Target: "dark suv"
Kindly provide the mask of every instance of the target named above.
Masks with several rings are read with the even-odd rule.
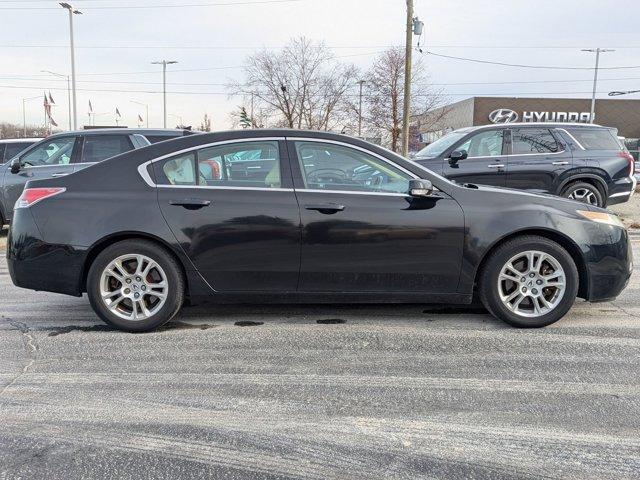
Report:
[[[415,155],[414,161],[458,183],[474,183],[550,193],[602,207],[627,201],[635,190],[634,159],[618,139],[616,129],[589,124],[542,123],[512,123],[465,128],[451,132],[423,149]]]
[[[144,147],[150,144],[179,137],[193,133],[187,130],[153,129],[117,129],[94,129],[68,132],[52,135],[32,145],[0,167],[0,226],[11,221],[14,205],[27,181],[64,176],[103,160],[131,150]]]

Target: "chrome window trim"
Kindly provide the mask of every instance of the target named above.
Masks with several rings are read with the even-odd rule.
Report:
[[[194,151],[225,144],[242,143],[246,143],[262,141],[285,141],[286,137],[249,137],[251,138],[236,139],[219,141],[187,148],[149,160],[139,165],[137,170],[143,179],[149,186],[157,188],[183,188],[224,189],[246,189],[269,190],[276,190],[275,188],[259,187],[238,187],[189,185],[159,185],[154,182],[148,173],[147,167],[153,163]],[[289,189],[281,189],[286,191]]]
[[[349,148],[356,149],[375,157],[400,170],[414,179],[418,179],[420,178],[408,170],[384,157],[370,150],[345,142],[334,140],[317,138],[299,137],[290,137],[287,139],[294,142],[299,141],[322,143],[326,143],[340,145]]]
[[[335,194],[368,195],[386,196],[403,197],[410,197],[409,193],[384,192],[372,191],[364,191],[342,190],[334,190],[312,189],[308,189],[296,189],[295,191],[315,193],[330,193]]]
[[[37,168],[41,168],[50,167],[48,168],[55,167],[59,168],[61,167],[77,165],[71,162],[70,163],[64,164],[60,164],[40,165],[30,165],[32,166],[25,165],[20,167],[21,170]]]

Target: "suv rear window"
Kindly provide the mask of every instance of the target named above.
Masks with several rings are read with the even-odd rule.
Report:
[[[622,150],[621,145],[616,136],[608,129],[602,128],[596,129],[574,128],[567,128],[566,130],[587,150]]]

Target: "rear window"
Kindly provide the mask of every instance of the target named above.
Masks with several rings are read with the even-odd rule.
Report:
[[[601,128],[599,129],[575,129],[567,128],[566,130],[587,150],[621,150],[622,148],[617,138],[610,130]]]
[[[128,151],[134,148],[126,135],[96,135],[94,136],[87,136],[84,141],[82,160],[83,163],[95,163]]]

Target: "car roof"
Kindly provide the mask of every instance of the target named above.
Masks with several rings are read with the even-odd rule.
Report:
[[[136,134],[145,135],[174,136],[182,136],[192,134],[200,133],[200,132],[181,129],[159,129],[137,128],[96,128],[62,132],[54,134],[46,138],[54,138],[62,136],[81,136],[96,135],[117,134],[132,135]]]
[[[33,143],[38,142],[42,140],[42,138],[16,138],[14,139],[0,139],[0,143]]]
[[[510,122],[508,123],[499,123],[467,127],[466,127],[455,130],[457,132],[470,132],[478,130],[503,127],[503,128],[514,127],[534,127],[557,128],[565,128],[569,127],[574,128],[614,128],[603,126],[598,124],[584,123],[556,122]]]

